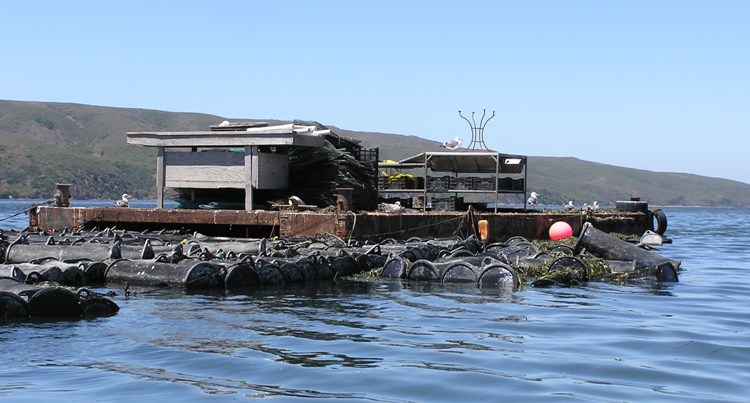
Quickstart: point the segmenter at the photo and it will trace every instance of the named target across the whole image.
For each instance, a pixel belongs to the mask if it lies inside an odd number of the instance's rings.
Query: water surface
[[[577,288],[524,288],[515,292],[469,286],[412,283],[395,280],[371,279],[340,280],[334,283],[257,290],[238,294],[187,293],[166,289],[127,298],[113,285],[121,311],[115,316],[80,321],[26,322],[0,325],[0,399],[10,401],[45,401],[66,399],[78,401],[191,400],[264,398],[279,401],[314,398],[384,402],[425,401],[746,401],[750,395],[750,327],[748,321],[750,209],[665,208],[670,223],[666,234],[674,241],[659,253],[683,262],[679,283],[619,285],[593,282]],[[0,201],[0,219],[19,211],[19,201]],[[0,221],[1,228],[23,227],[27,218],[22,214],[19,221]]]

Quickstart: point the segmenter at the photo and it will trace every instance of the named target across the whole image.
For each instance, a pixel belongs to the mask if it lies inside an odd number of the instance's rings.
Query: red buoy
[[[549,230],[549,235],[550,239],[554,241],[566,238],[573,237],[573,232],[572,228],[567,222],[561,221],[553,223]]]

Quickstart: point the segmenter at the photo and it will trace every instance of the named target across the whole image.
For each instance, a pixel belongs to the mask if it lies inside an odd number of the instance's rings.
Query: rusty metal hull
[[[579,234],[584,222],[589,222],[602,231],[638,235],[653,228],[653,217],[651,212],[598,212],[590,215],[555,211],[487,213],[474,211],[466,212],[438,211],[395,214],[391,213],[367,212],[358,213],[335,211],[316,212],[255,210],[251,211],[232,210],[156,209],[97,207],[59,207],[39,206],[29,212],[29,229],[36,231],[60,231],[64,229],[103,227],[113,227],[135,231],[149,230],[156,231],[161,229],[195,231],[209,235],[252,237],[281,237],[312,236],[326,233],[349,239],[378,241],[386,238],[405,239],[412,237],[442,237],[454,235],[466,236],[476,234],[477,222],[486,219],[489,224],[489,241],[502,241],[514,236],[522,236],[528,239],[548,239],[548,229],[555,221],[564,221],[571,225],[575,235]]]

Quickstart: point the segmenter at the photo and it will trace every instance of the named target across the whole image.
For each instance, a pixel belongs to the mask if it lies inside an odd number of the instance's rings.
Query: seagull
[[[539,195],[535,192],[531,192],[530,196],[527,201],[528,204],[531,205],[536,205],[538,201],[537,199]]]
[[[593,204],[589,205],[588,203],[584,203],[582,207],[582,211],[587,212],[589,212],[594,211],[599,209],[599,206],[597,201],[594,201]]]
[[[129,199],[131,199],[130,195],[126,193],[124,193],[121,198],[120,200],[115,201],[113,205],[116,207],[129,207]]]
[[[646,249],[652,248],[657,249],[663,245],[663,238],[658,234],[648,229],[642,236],[639,241],[636,245],[638,247],[642,247]]]
[[[288,198],[288,204],[291,206],[296,206],[303,205],[305,204],[303,200],[297,196],[296,196],[293,195]]]
[[[405,211],[405,207],[401,206],[401,205],[400,201],[396,201],[396,202],[392,204],[390,203],[380,203],[378,207],[381,211],[389,213],[401,213]]]
[[[445,142],[440,146],[442,147],[450,150],[454,150],[459,148],[462,142],[462,138],[460,137],[455,137],[455,139],[450,141]]]
[[[573,201],[569,201],[564,207],[565,210],[570,210],[574,209]]]

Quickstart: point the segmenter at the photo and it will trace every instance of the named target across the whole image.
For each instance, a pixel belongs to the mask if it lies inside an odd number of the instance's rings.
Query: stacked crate
[[[377,180],[377,188],[380,189],[387,189],[388,187],[388,177],[383,175],[380,175]]]
[[[432,211],[454,211],[456,207],[456,200],[455,196],[448,196],[438,197],[434,196],[430,199]]]
[[[513,181],[514,182],[513,178],[509,177],[505,177],[501,178],[498,178],[498,181],[497,190],[513,190],[514,185]]]
[[[491,190],[495,190],[494,178],[490,177],[473,177],[473,190],[480,190],[484,191]]]
[[[450,184],[451,176],[446,175],[441,177],[435,177],[427,176],[427,189],[430,191],[446,191],[450,188]]]
[[[449,184],[449,189],[454,190],[473,190],[473,179],[475,178],[469,177],[450,177]]]
[[[379,148],[375,148],[369,149],[362,148],[357,151],[357,160],[361,162],[377,162],[379,159]]]

